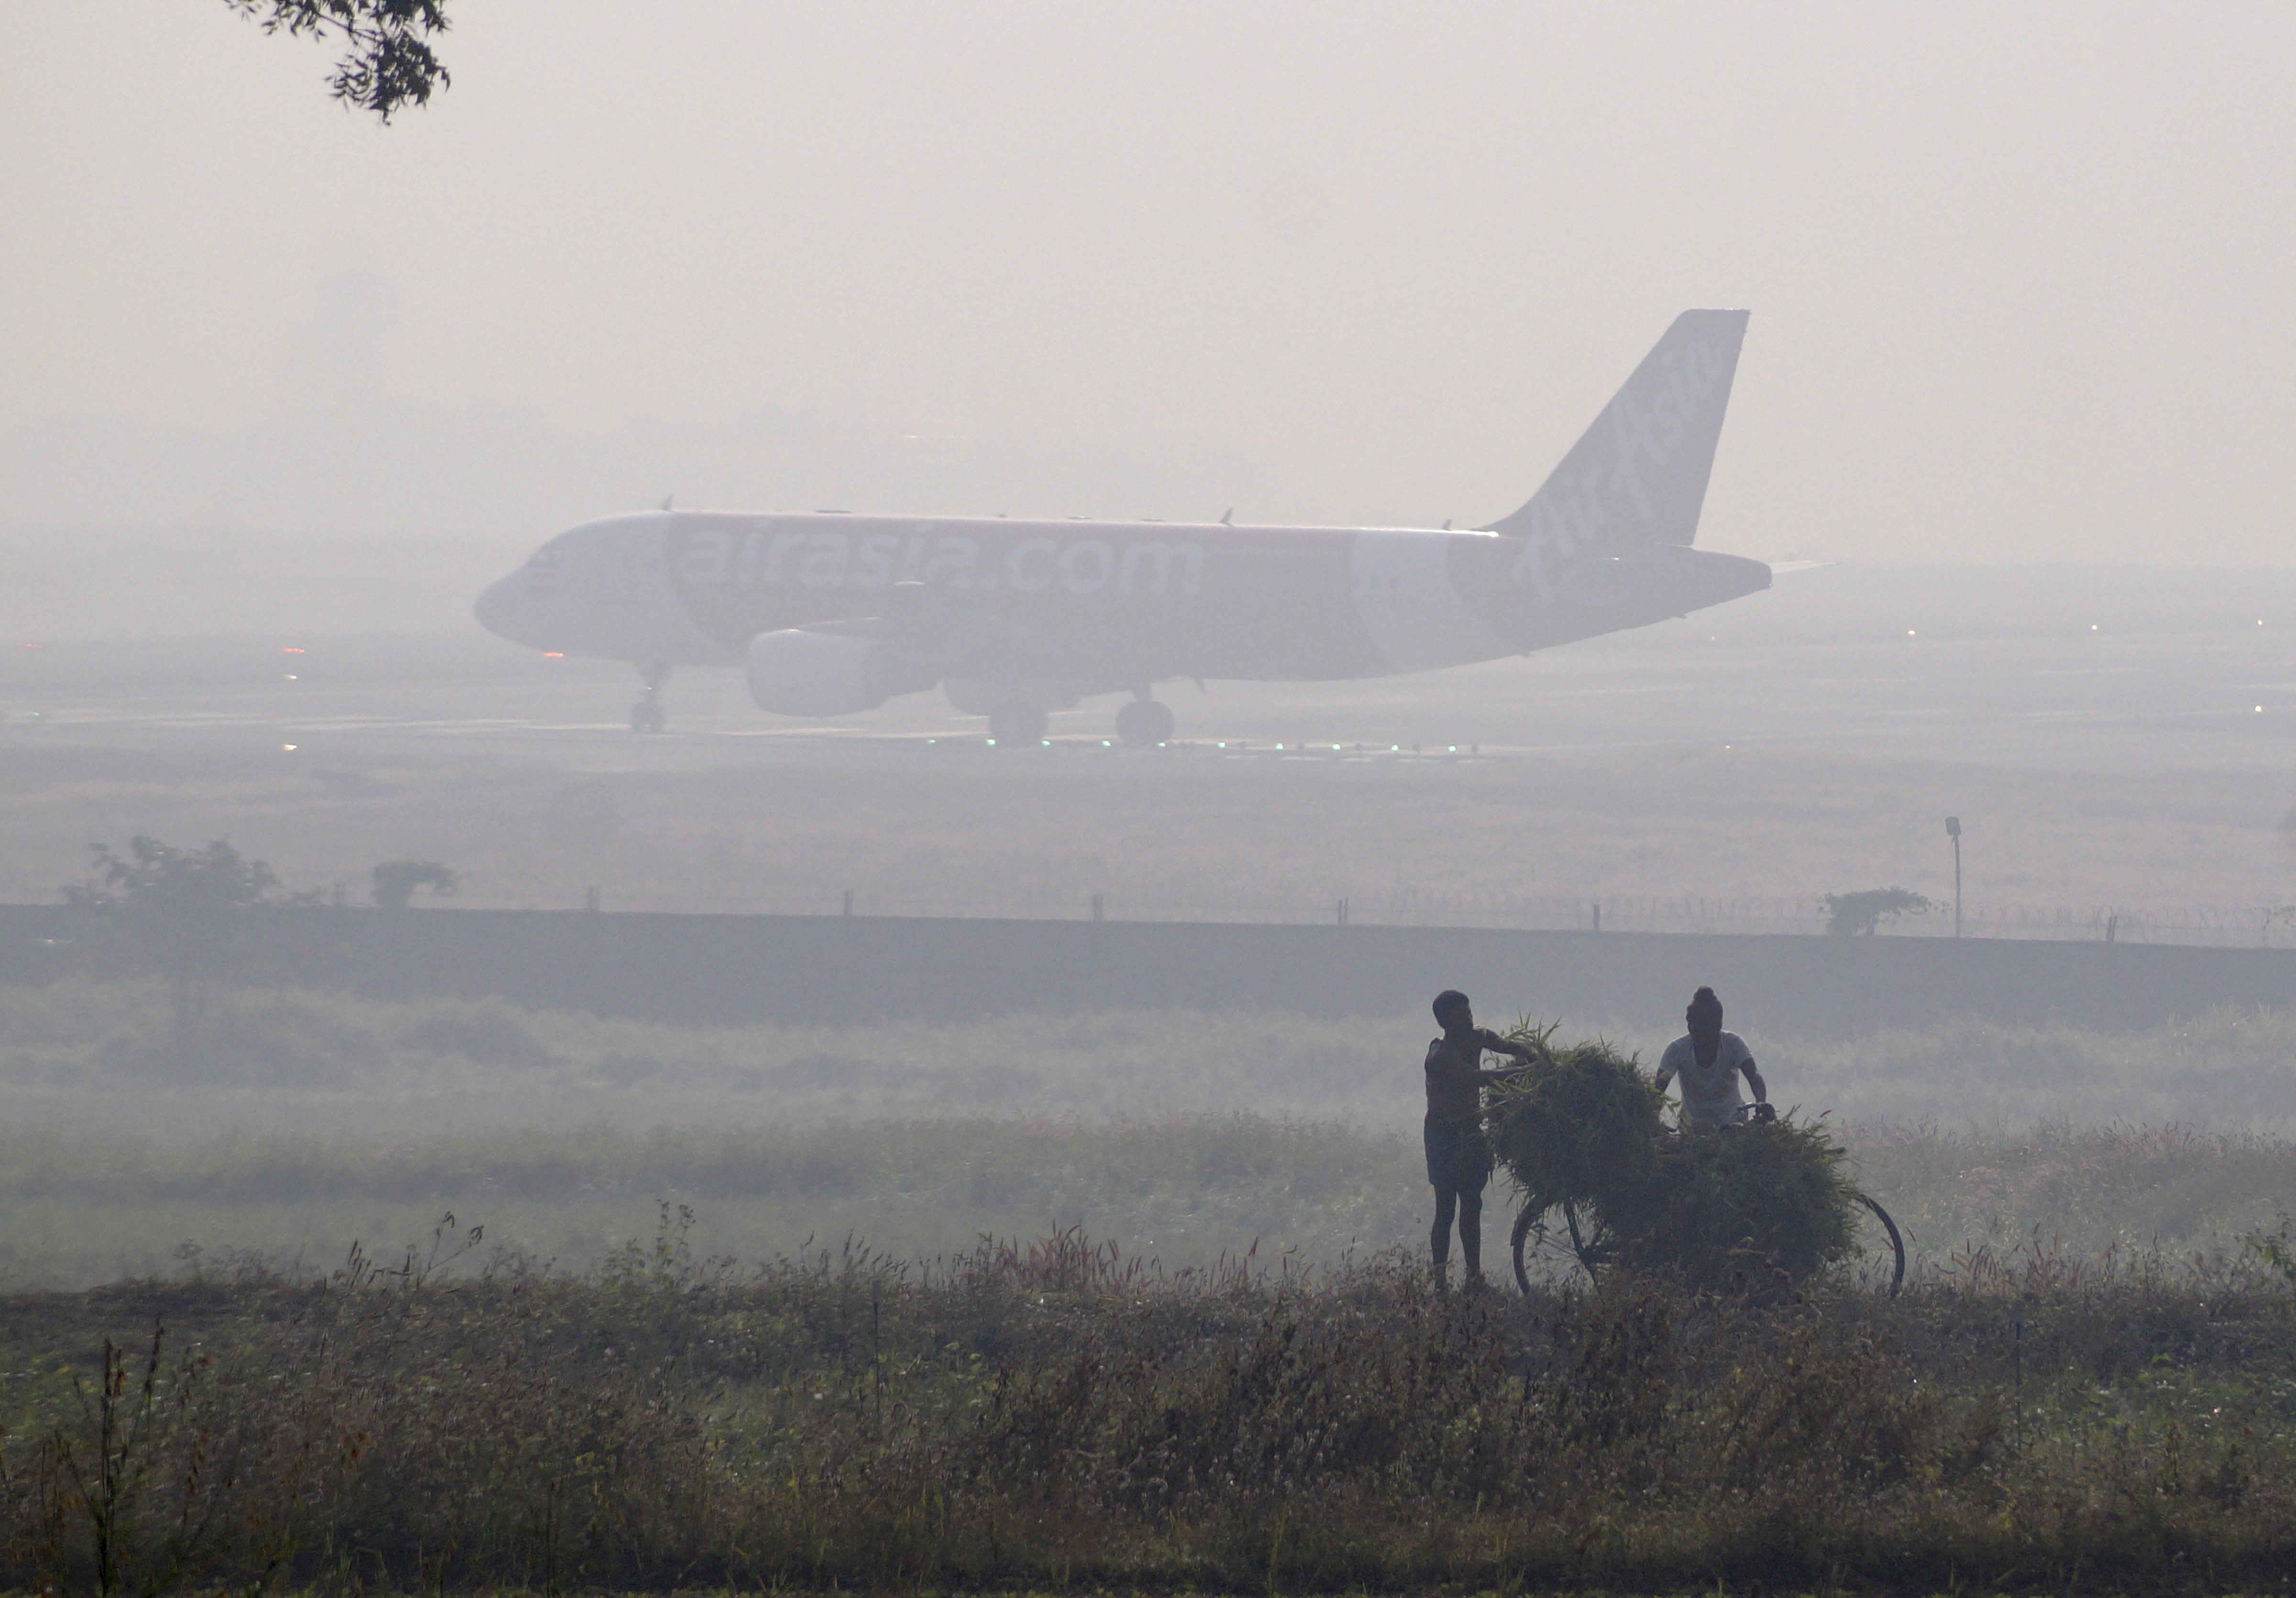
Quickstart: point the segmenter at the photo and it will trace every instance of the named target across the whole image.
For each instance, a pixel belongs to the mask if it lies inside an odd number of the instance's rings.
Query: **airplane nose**
[[[512,574],[492,583],[480,594],[473,606],[473,615],[482,627],[502,637],[511,638],[514,619],[521,607],[517,589],[518,574]]]

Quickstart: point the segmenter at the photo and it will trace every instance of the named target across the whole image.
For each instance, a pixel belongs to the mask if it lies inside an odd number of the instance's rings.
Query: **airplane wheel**
[[[1049,723],[1048,713],[1041,707],[1030,704],[1002,706],[991,712],[989,718],[989,736],[1000,746],[1035,745],[1046,737]]]
[[[1174,730],[1175,717],[1169,707],[1159,701],[1136,700],[1120,707],[1116,718],[1116,731],[1120,741],[1131,747],[1151,747],[1169,742]]]

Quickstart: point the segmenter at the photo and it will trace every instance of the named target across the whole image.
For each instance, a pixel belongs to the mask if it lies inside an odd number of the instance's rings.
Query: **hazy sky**
[[[1759,554],[2288,561],[2296,476],[2296,11],[2284,7],[1247,4],[779,4],[753,0],[453,0],[452,91],[386,129],[328,101],[319,46],[265,38],[215,0],[0,1],[0,522],[276,525],[316,533],[484,529],[517,543],[570,520],[658,500],[933,510],[1474,523],[1517,506],[1677,309],[1742,305],[1754,311],[1701,543]]]

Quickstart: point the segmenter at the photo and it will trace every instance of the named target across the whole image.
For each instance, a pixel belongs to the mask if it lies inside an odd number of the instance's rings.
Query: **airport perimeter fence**
[[[441,907],[739,914],[831,915],[1269,924],[1313,924],[1732,935],[1819,936],[1827,931],[1828,911],[1817,897],[1604,896],[1598,898],[1399,888],[1341,891],[1075,890],[1052,884],[1023,883],[906,891],[791,888],[697,895],[670,887],[606,882],[570,886],[562,897],[494,893],[474,881]],[[1967,903],[1963,913],[1963,936],[1974,938],[2088,941],[2211,947],[2296,947],[2296,906],[2116,907]],[[1883,923],[1877,936],[1951,938],[1955,918],[1950,902]],[[0,879],[0,903],[56,903],[53,882]],[[344,884],[342,903],[357,905],[364,884]]]
[[[668,913],[840,915],[1269,924],[1330,924],[1734,935],[1821,936],[1827,932],[1828,911],[1819,898],[1623,896],[1585,898],[1406,889],[1330,894],[1074,891],[1038,885],[898,893],[879,889],[697,896],[600,884],[552,903],[465,897],[473,908],[571,908]],[[1964,938],[2105,942],[2218,947],[2296,947],[2296,909],[2284,906],[2208,906],[2159,909],[1965,904],[1962,919]],[[1952,937],[1955,919],[1950,903],[1882,924],[1876,936]]]

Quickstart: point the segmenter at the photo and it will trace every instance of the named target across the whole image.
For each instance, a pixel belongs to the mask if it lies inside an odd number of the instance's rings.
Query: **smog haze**
[[[2296,468],[2296,310],[2284,288],[2296,239],[2295,21],[2281,8],[1513,7],[614,4],[509,0],[452,12],[450,91],[383,127],[327,100],[319,45],[265,38],[219,4],[114,0],[95,6],[9,8],[0,60],[0,525],[452,538],[512,557],[573,520],[652,504],[1211,519],[1365,525],[1481,525],[1519,504],[1667,317],[1689,304],[1753,307],[1746,359],[1701,543],[1769,559],[2283,563]]]
[[[223,0],[0,4],[0,1291],[197,1273],[202,1247],[278,1264],[420,1238],[448,1203],[498,1243],[586,1271],[690,1203],[697,1244],[760,1260],[849,1235],[903,1259],[1080,1227],[1167,1263],[1407,1258],[1425,1283],[1429,1001],[1464,987],[1482,1020],[1655,1065],[1710,985],[1784,1106],[1834,1137],[1906,1226],[1924,1282],[2047,1233],[2087,1259],[2146,1248],[2238,1250],[2285,1207],[2296,1135],[2296,16],[2284,7],[857,4],[447,0],[448,88],[384,123],[330,99],[328,45],[266,34]],[[161,889],[224,894],[204,922]]]

